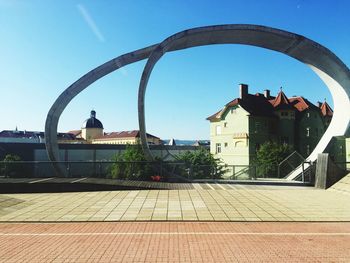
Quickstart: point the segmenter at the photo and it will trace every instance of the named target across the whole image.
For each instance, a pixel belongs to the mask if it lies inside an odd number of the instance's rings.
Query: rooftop
[[[257,93],[254,95],[248,93],[248,85],[244,84],[240,84],[240,97],[233,100],[227,103],[224,108],[215,113],[207,118],[207,120],[212,121],[219,121],[226,112],[228,108],[239,105],[251,115],[256,116],[260,116],[273,117],[275,116],[274,112],[280,110],[293,110],[297,112],[302,112],[309,109],[318,110],[324,116],[332,116],[333,112],[330,106],[325,102],[319,107],[318,107],[305,98],[301,96],[295,96],[288,98],[281,88],[280,92],[278,93],[276,97],[270,95],[270,91],[266,89],[265,94]]]

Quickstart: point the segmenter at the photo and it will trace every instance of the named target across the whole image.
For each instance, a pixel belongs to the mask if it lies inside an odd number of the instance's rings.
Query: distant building
[[[289,144],[296,150],[304,156],[308,156],[315,147],[328,126],[332,117],[333,112],[329,105],[325,102],[317,107],[309,101],[301,96],[287,97],[282,90],[278,93],[276,97],[271,96],[269,90],[265,90],[264,94],[258,93],[254,95],[248,93],[248,85],[244,84],[240,84],[239,89],[240,97],[233,100],[226,104],[225,107],[206,119],[210,121],[210,143],[211,153],[220,158],[226,163],[232,165],[247,165],[251,164],[256,154],[257,149],[265,142],[271,140]]]
[[[92,110],[90,114],[90,118],[89,118],[83,123],[81,131],[79,130],[70,131],[69,133],[73,134],[78,138],[84,139],[87,143],[96,144],[135,144],[140,143],[140,134],[139,130],[125,131],[114,132],[104,133],[103,130],[103,125],[101,121],[96,118],[96,111]],[[161,142],[160,138],[153,135],[147,133],[147,140],[149,144],[159,145]]]
[[[14,130],[4,130],[0,132],[0,142],[5,143],[45,143],[45,141],[44,132],[34,131],[25,131],[27,130],[21,131],[20,131],[16,129]],[[83,141],[80,139],[76,138],[73,134],[69,133],[58,133],[57,136],[58,143],[80,143]]]
[[[172,138],[171,140],[170,138],[168,145],[172,146],[176,146],[176,143],[174,138]]]
[[[66,133],[58,133],[57,138],[59,143],[71,143],[104,144],[133,144],[140,143],[140,133],[138,130],[115,132],[103,133],[103,125],[101,121],[96,118],[96,111],[92,110],[90,113],[90,118],[84,121],[81,130],[73,130]],[[0,142],[9,143],[7,142],[20,143],[45,143],[44,132],[22,131],[18,131],[17,129],[13,131],[7,130],[0,132]],[[147,140],[149,144],[158,145],[162,142],[159,138],[153,135],[147,133]]]
[[[210,146],[210,141],[204,140],[196,140],[193,145],[194,146],[200,146],[206,148],[208,148],[209,150]]]
[[[139,130],[133,130],[131,131],[127,131],[115,132],[105,133],[104,135],[94,138],[91,143],[96,144],[136,144],[141,142],[140,139],[140,134]],[[158,145],[161,144],[161,140],[157,137],[147,133],[147,140],[148,144]]]
[[[81,130],[81,137],[89,143],[93,143],[92,142],[95,138],[100,137],[104,135],[103,130],[103,126],[101,122],[96,117],[96,111],[92,110],[90,114],[90,118],[87,119],[83,124]]]

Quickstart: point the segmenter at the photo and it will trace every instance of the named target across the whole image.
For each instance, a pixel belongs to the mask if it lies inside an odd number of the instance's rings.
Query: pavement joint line
[[[203,190],[203,189],[200,185],[199,183],[192,183],[192,187],[193,186],[195,190]]]
[[[220,184],[216,183],[217,186],[224,190],[227,190]]]
[[[350,232],[334,232],[330,233],[320,232],[87,232],[85,233],[0,233],[0,236],[101,236],[122,235],[126,236],[133,235],[178,235],[210,235],[247,236],[251,235],[266,236],[350,236]]]
[[[212,189],[210,190],[216,190],[208,183],[205,184],[210,188]]]
[[[227,186],[233,189],[235,189],[233,185],[231,184],[227,184]]]
[[[55,178],[52,178],[54,177],[50,178],[46,178],[38,180],[28,182],[30,183],[28,184],[31,184],[41,182],[47,181]]]
[[[87,177],[83,177],[85,178],[81,178],[73,181],[70,183],[76,183],[87,179]]]

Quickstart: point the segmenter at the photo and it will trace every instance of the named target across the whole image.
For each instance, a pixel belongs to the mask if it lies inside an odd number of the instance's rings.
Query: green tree
[[[149,180],[153,173],[152,165],[148,162],[143,152],[141,145],[137,144],[138,145],[127,145],[125,151],[121,154],[117,155],[113,158],[115,162],[111,165],[110,169],[110,173],[111,177],[117,179],[140,180]]]
[[[175,156],[176,160],[182,162],[186,163],[186,168],[182,169],[181,174],[183,176],[188,176],[188,173],[192,179],[220,179],[226,171],[220,159],[214,157],[208,150],[204,148],[200,148],[200,150],[190,152],[190,151]]]
[[[0,174],[6,177],[17,177],[21,176],[21,174],[22,170],[20,165],[15,163],[16,162],[21,161],[21,159],[18,155],[8,154],[7,154],[2,161],[3,161],[0,165]]]
[[[275,142],[264,142],[260,147],[256,154],[257,175],[260,177],[277,177],[277,170],[278,164],[288,156],[293,150],[291,146],[287,144],[282,144]]]

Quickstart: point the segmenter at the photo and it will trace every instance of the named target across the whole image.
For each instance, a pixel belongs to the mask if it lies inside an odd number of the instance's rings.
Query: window
[[[260,143],[256,143],[255,146],[255,151],[257,152],[260,148]]]
[[[288,112],[281,112],[281,116],[288,116]]]
[[[220,135],[221,133],[221,126],[219,125],[217,126],[216,127],[216,135]]]
[[[289,137],[285,136],[284,135],[281,139],[281,143],[284,144],[289,144]]]
[[[228,145],[228,143],[226,141],[224,144],[224,147],[227,147]]]
[[[310,129],[308,126],[306,129],[306,137],[310,137]]]
[[[224,122],[224,127],[227,127],[227,122]]]
[[[339,154],[342,155],[343,155],[343,147],[341,144],[339,147]]]
[[[236,109],[231,108],[231,114],[235,114],[236,113]]]
[[[216,143],[216,153],[221,153],[221,143]]]
[[[310,155],[310,145],[306,145],[306,154],[309,155]]]
[[[310,116],[310,112],[307,112],[306,115],[307,118],[311,117]]]
[[[257,133],[260,129],[260,123],[261,122],[257,121],[255,123],[255,132]]]
[[[318,136],[319,135],[318,130],[318,128],[316,128],[315,131],[316,136]]]

